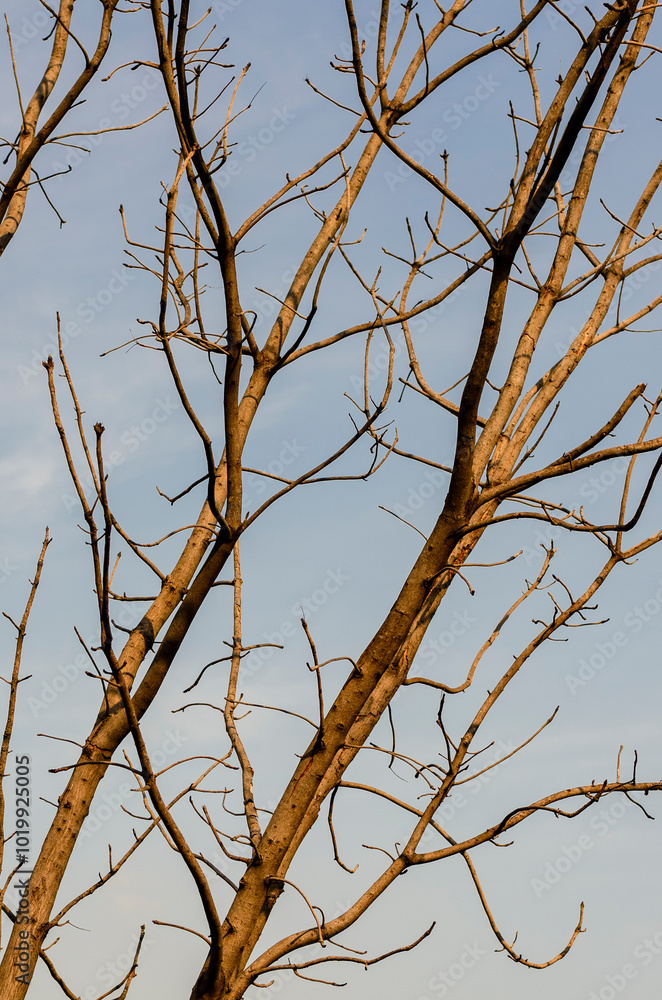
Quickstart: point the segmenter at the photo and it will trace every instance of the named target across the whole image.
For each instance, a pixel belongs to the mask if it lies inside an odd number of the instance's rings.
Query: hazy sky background
[[[123,204],[131,239],[159,243],[161,182],[170,185],[176,166],[172,125],[166,113],[137,130],[95,137],[92,152],[48,146],[36,164],[42,176],[71,165],[71,172],[47,185],[64,227],[36,188],[0,269],[3,305],[0,608],[20,617],[46,523],[53,534],[26,648],[14,750],[33,755],[33,794],[55,802],[65,779],[47,769],[71,763],[73,747],[37,735],[83,740],[96,713],[99,694],[72,628],[97,641],[89,556],[49,406],[43,360],[53,348],[58,310],[68,335],[67,356],[90,431],[97,419],[104,423],[111,499],[120,521],[142,542],[194,521],[203,496],[197,491],[172,510],[154,486],[173,496],[204,471],[201,450],[170,385],[163,358],[139,348],[98,356],[143,331],[136,321],[157,316],[159,283],[128,264],[118,205]],[[413,940],[436,919],[435,931],[416,950],[365,971],[359,966],[331,966],[321,974],[345,982],[344,999],[433,1000],[441,996],[589,1000],[650,1000],[662,975],[662,881],[659,864],[660,827],[624,800],[611,798],[572,822],[541,814],[516,828],[512,848],[482,847],[473,855],[500,929],[532,960],[545,961],[566,945],[584,899],[586,931],[564,961],[541,973],[517,966],[501,953],[460,859],[408,872],[342,940],[373,955]],[[306,487],[272,507],[242,541],[246,642],[283,642],[286,647],[249,658],[242,684],[247,700],[279,703],[314,717],[315,690],[298,621],[303,604],[321,656],[357,656],[380,624],[419,550],[421,537],[378,507],[394,509],[424,532],[432,528],[446,492],[443,476],[393,456],[371,480]],[[613,777],[620,743],[625,772],[638,749],[641,779],[662,774],[659,722],[662,568],[656,549],[612,575],[599,597],[600,628],[576,629],[532,658],[484,727],[487,763],[526,740],[560,704],[557,720],[520,755],[452,796],[440,817],[455,838],[482,829],[516,807],[562,787]],[[239,97],[253,106],[233,127],[235,175],[219,175],[233,227],[284,181],[342,140],[350,117],[313,94],[304,77],[342,102],[351,101],[351,79],[332,72],[328,60],[349,54],[343,4],[277,0],[218,0],[210,16],[229,39],[227,62],[252,65]],[[51,955],[74,991],[89,1000],[123,976],[135,933],[145,922],[147,935],[131,1000],[181,1000],[197,974],[205,947],[189,934],[151,924],[152,918],[204,928],[200,908],[183,865],[155,835],[110,884],[77,910]],[[502,198],[514,165],[508,99],[524,117],[533,113],[516,64],[497,54],[457,77],[412,119],[401,142],[432,167],[447,147],[453,187],[480,210]],[[364,342],[350,341],[284,370],[260,408],[246,462],[282,475],[300,474],[351,435],[349,395],[360,401]],[[545,533],[532,521],[486,537],[472,561],[488,562],[524,552],[508,567],[470,571],[475,597],[457,580],[430,628],[414,670],[458,684],[485,638],[539,567]],[[205,708],[171,714],[188,700],[220,701],[223,674],[213,667],[192,695],[181,694],[205,663],[224,654],[231,631],[231,588],[218,588],[208,600],[144,726],[148,744],[161,768],[182,754],[226,751],[219,713]],[[409,824],[388,805],[349,789],[337,799],[336,824],[344,863],[361,867],[350,877],[334,864],[325,820],[319,820],[290,875],[329,917],[342,910],[382,868],[383,854],[362,848],[406,839]],[[597,197],[620,217],[627,212],[658,160],[658,54],[631,83],[599,171],[584,238],[609,243],[617,231]],[[538,460],[552,459],[602,425],[638,381],[659,392],[660,351],[656,335],[632,334],[599,347],[573,383]],[[422,242],[425,211],[437,212],[438,200],[382,150],[346,235],[367,235],[351,255],[370,280],[383,264],[382,289],[401,287],[403,269],[379,248],[407,255],[406,214]],[[258,340],[266,331],[274,303],[255,286],[281,294],[314,229],[311,213],[301,202],[276,214],[247,237],[240,267],[244,308],[256,309]],[[487,283],[482,279],[418,330],[421,359],[439,391],[457,380],[473,351]],[[126,773],[110,769],[63,886],[62,902],[94,880],[107,863],[107,843],[118,857],[131,841],[130,824],[118,803],[137,811],[138,799],[125,793]],[[95,81],[63,131],[130,124],[150,116],[166,102],[156,75],[144,67]],[[258,774],[255,791],[265,807],[278,795],[310,737],[306,723],[256,709],[242,725]],[[450,702],[447,721],[456,734],[548,608],[548,597],[540,595],[510,620],[482,666],[474,689]],[[387,415],[399,428],[400,446],[445,463],[451,456],[454,422],[420,397],[395,394]],[[548,495],[595,518],[615,519],[625,465],[617,462],[555,482]],[[369,299],[341,263],[335,263],[311,335],[317,339],[372,316]],[[430,759],[442,749],[429,692],[410,686],[393,707],[402,751]],[[35,85],[46,53],[41,6],[5,1],[24,95]],[[535,24],[543,99],[576,50],[574,31],[552,12]],[[155,56],[148,14],[118,16],[104,75],[121,62]],[[592,300],[580,295],[556,311],[537,354],[536,373],[546,370],[579,327]],[[605,555],[576,537],[560,537],[555,569],[575,592],[583,590]],[[210,432],[221,431],[219,394],[206,359],[181,354],[191,393]],[[350,775],[410,800],[425,790],[387,772],[383,755],[366,750]],[[285,891],[263,944],[310,922],[302,899]],[[483,28],[514,22],[518,1],[483,2],[473,4],[464,23]],[[2,134],[14,137],[18,115],[4,39]],[[281,978],[253,998],[322,996],[327,988]],[[115,583],[128,594],[150,593],[151,582],[125,553]],[[506,349],[517,334],[529,299],[512,294],[506,326]],[[412,293],[412,301],[461,272],[446,261]],[[79,0],[76,11],[82,36],[91,41],[99,4]],[[218,276],[209,266],[207,324],[220,326]],[[624,308],[657,294],[662,270],[649,271]],[[185,807],[177,814],[209,857],[215,848]],[[268,494],[260,478],[247,476],[246,507],[254,511]],[[339,467],[344,474],[362,472],[370,458],[363,443]],[[456,31],[444,44],[449,58],[474,46],[476,37]],[[637,532],[650,534],[659,524],[659,487]],[[357,3],[358,25],[372,38],[376,3]],[[32,992],[45,1000],[62,994],[42,970]],[[0,630],[6,677],[11,666],[13,633],[7,621]],[[53,808],[42,800],[35,805],[35,834],[46,831]],[[328,668],[327,704],[346,675],[344,664]],[[115,618],[130,629],[144,606],[131,602]],[[635,407],[618,440],[634,440],[642,418]],[[384,347],[376,338],[373,357],[377,393]],[[160,565],[170,567],[178,539],[163,546]],[[71,428],[71,407],[60,384],[60,407]],[[450,211],[447,239],[465,230]],[[586,29],[589,20],[581,5],[567,2]],[[229,787],[234,772],[224,772],[211,787]],[[389,731],[380,725],[373,740],[386,746]],[[408,368],[398,341],[397,377]],[[193,202],[182,187],[183,214]]]

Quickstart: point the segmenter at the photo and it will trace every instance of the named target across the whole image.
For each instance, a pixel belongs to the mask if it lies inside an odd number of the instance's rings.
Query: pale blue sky
[[[117,456],[108,486],[119,516],[142,542],[196,517],[199,492],[172,510],[153,487],[173,495],[202,472],[202,456],[158,356],[142,350],[98,356],[138,332],[137,318],[154,318],[159,295],[156,282],[123,267],[125,247],[118,208],[122,202],[132,238],[148,243],[159,220],[159,182],[169,183],[174,171],[172,127],[166,113],[137,131],[104,136],[89,157],[46,148],[38,167],[43,174],[69,154],[75,169],[48,189],[66,222],[63,229],[37,189],[0,269],[3,316],[0,576],[0,609],[19,615],[46,523],[53,537],[29,635],[15,748],[33,755],[35,795],[54,800],[63,782],[46,769],[71,761],[71,748],[35,734],[82,739],[96,711],[98,688],[83,673],[73,626],[92,639],[95,627],[91,576],[79,520],[51,417],[41,361],[54,337],[56,309],[72,334],[66,353],[89,423],[105,423],[108,453]],[[589,1000],[593,991],[603,1000],[622,976],[626,1000],[650,1000],[662,974],[662,883],[658,862],[659,826],[613,800],[571,822],[540,815],[517,828],[511,849],[482,848],[474,857],[502,928],[532,960],[544,961],[566,944],[584,899],[587,930],[565,961],[542,973],[523,969],[500,953],[461,861],[409,872],[343,940],[372,954],[414,939],[435,919],[436,930],[416,951],[372,968],[332,967],[345,999],[434,1000],[445,995],[465,1000],[489,994],[500,1000]],[[423,468],[393,457],[371,481],[309,486],[270,509],[244,540],[245,633],[254,643],[286,635],[287,643],[245,677],[246,700],[279,701],[305,714],[315,712],[315,693],[298,624],[298,604],[309,601],[308,621],[322,656],[357,656],[382,619],[419,549],[420,536],[378,508],[400,509],[422,532],[433,526],[445,491]],[[556,722],[520,755],[449,805],[448,826],[454,835],[478,830],[526,801],[562,787],[612,775],[621,742],[627,769],[637,747],[641,777],[657,778],[662,765],[659,729],[662,572],[655,550],[614,575],[601,593],[598,615],[611,621],[548,646],[528,664],[487,725],[484,741],[510,748],[526,739],[561,704]],[[350,117],[313,95],[304,76],[342,101],[351,100],[350,79],[331,72],[328,61],[347,44],[342,3],[219,1],[214,12],[221,34],[231,35],[227,62],[253,65],[241,92],[245,101],[263,87],[235,129],[237,171],[224,188],[229,215],[236,224],[290,173],[303,167],[341,138]],[[154,918],[203,927],[183,866],[157,838],[109,886],[71,918],[86,932],[67,927],[52,954],[82,998],[108,987],[142,921],[149,933],[131,1000],[180,1000],[202,961],[203,944],[177,931],[148,924]],[[512,136],[505,114],[522,79],[508,57],[499,56],[459,77],[409,124],[403,148],[428,153],[436,129],[444,129],[454,186],[480,209],[500,198],[512,170]],[[298,474],[351,434],[346,393],[356,394],[363,344],[349,342],[285,370],[261,409],[246,460],[263,468],[277,462]],[[418,661],[435,676],[459,681],[489,631],[535,572],[543,536],[533,522],[493,532],[480,547],[480,561],[503,559],[523,547],[521,558],[500,570],[472,570],[473,598],[458,579],[430,629]],[[220,690],[214,668],[191,697],[181,692],[230,635],[230,591],[219,587],[205,607],[145,725],[149,746],[166,759],[220,745],[218,713],[206,709],[170,714],[190,697],[211,698]],[[346,864],[361,866],[352,878],[333,864],[324,821],[292,868],[292,876],[330,916],[380,870],[379,855],[360,846],[402,840],[408,828],[390,808],[350,791],[338,799],[336,823]],[[658,393],[660,350],[655,334],[604,343],[578,376],[540,458],[552,458],[601,425],[638,381]],[[659,159],[655,101],[660,56],[656,55],[633,83],[596,181],[596,197],[586,230],[591,243],[613,238],[613,225],[599,206],[597,194],[620,216]],[[423,213],[438,206],[419,179],[398,174],[395,158],[383,152],[362,195],[350,235],[369,231],[353,257],[371,274],[383,263],[382,287],[397,288],[403,272],[380,255],[380,246],[406,252],[405,213],[423,238]],[[269,302],[255,285],[279,293],[311,229],[310,213],[299,205],[275,215],[245,243],[256,252],[239,259],[245,306],[259,311],[258,335],[267,328]],[[421,338],[421,358],[434,370],[437,389],[456,381],[472,352],[486,287],[480,283],[431,322]],[[281,788],[309,737],[307,724],[257,710],[242,725],[259,773],[255,788],[266,804]],[[75,120],[81,128],[140,121],[165,103],[147,70],[125,70],[93,85]],[[102,827],[81,841],[65,883],[63,899],[96,877],[112,838],[116,854],[131,836],[116,805],[125,774],[109,773],[91,813]],[[543,596],[512,619],[486,659],[475,689],[449,704],[448,719],[458,729],[529,634],[548,599]],[[402,446],[447,462],[454,423],[420,399],[407,399],[387,414],[399,426]],[[548,495],[613,520],[623,468],[619,464],[556,481]],[[320,338],[371,315],[369,300],[340,266],[335,266],[314,331]],[[404,748],[435,754],[434,711],[422,690],[408,688],[394,708]],[[34,84],[45,48],[30,33],[40,6],[6,0],[24,93]],[[106,72],[132,57],[153,57],[148,17],[143,13],[118,19]],[[575,44],[571,28],[551,17],[539,20],[541,88],[549,94],[562,49]],[[536,373],[550,365],[591,302],[579,296],[558,310],[540,347]],[[602,555],[586,542],[561,538],[556,570],[578,591]],[[220,431],[218,399],[207,363],[197,354],[182,363],[209,430]],[[509,23],[520,5],[514,0],[475,0],[466,25]],[[264,943],[309,920],[301,900],[284,894]],[[359,771],[398,796],[414,792],[366,750]],[[312,997],[310,984],[279,981],[251,997]],[[9,95],[0,110],[3,134],[15,130],[16,110]],[[254,510],[265,496],[259,480],[248,478],[245,505]],[[512,295],[507,318],[515,334],[527,301]],[[348,473],[363,469],[368,449],[362,444],[341,466]],[[357,3],[359,25],[370,36],[375,3]],[[640,531],[654,531],[661,510],[657,490]],[[61,995],[44,973],[32,989],[43,1000]],[[346,675],[342,663],[329,668],[327,702]],[[10,663],[12,635],[8,622],[0,633],[5,664]],[[121,587],[139,593],[145,577],[126,574]],[[638,433],[639,413],[624,423],[622,441]],[[660,287],[658,270],[629,303]],[[52,807],[40,802],[35,827],[45,829]],[[473,36],[456,34],[448,44],[464,51]],[[77,14],[89,30],[97,4]],[[449,264],[435,273],[435,282],[458,273]],[[6,57],[2,92],[13,94]],[[266,142],[274,115],[285,127]],[[449,240],[463,226],[449,214]],[[211,288],[209,323],[219,302]],[[532,113],[521,90],[520,113]],[[407,374],[403,350],[396,374]]]

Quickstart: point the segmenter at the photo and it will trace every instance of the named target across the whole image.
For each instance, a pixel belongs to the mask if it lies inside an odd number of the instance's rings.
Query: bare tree
[[[2,140],[13,155],[13,168],[3,184],[0,202],[0,253],[4,251],[14,235],[23,217],[29,188],[36,183],[48,198],[43,184],[49,177],[40,177],[32,165],[36,156],[45,144],[60,141],[73,136],[63,136],[58,140],[53,134],[96,73],[107,51],[111,34],[111,20],[117,6],[117,0],[108,0],[102,4],[102,14],[95,51],[90,55],[72,33],[73,0],[61,0],[58,11],[53,13],[51,53],[41,79],[26,106],[23,105],[19,75],[14,55],[11,28],[5,14],[6,26],[21,118],[20,128],[15,140]],[[53,95],[66,59],[72,37],[83,55],[84,65],[77,78],[62,97],[43,125],[38,127],[46,103]]]
[[[613,773],[527,799],[466,835],[445,829],[439,812],[455,788],[512,757],[553,721],[555,713],[503,757],[485,765],[479,738],[486,720],[542,645],[596,623],[595,596],[610,575],[661,541],[662,530],[640,531],[662,458],[641,467],[662,445],[653,428],[662,396],[640,383],[610,404],[597,391],[590,404],[591,431],[583,436],[569,420],[553,423],[576,373],[608,339],[625,336],[662,302],[658,294],[626,316],[626,281],[662,260],[655,246],[662,230],[647,220],[662,177],[660,162],[640,191],[628,179],[625,215],[604,204],[599,229],[612,228],[605,244],[591,238],[601,188],[595,172],[606,156],[623,94],[654,69],[658,50],[648,39],[658,6],[642,0],[618,0],[574,21],[550,0],[501,4],[509,24],[490,29],[490,4],[381,4],[376,38],[366,41],[353,0],[344,0],[352,54],[334,61],[340,90],[320,97],[348,114],[351,127],[311,166],[274,183],[274,192],[237,225],[220,183],[237,162],[233,138],[248,71],[231,68],[232,44],[214,28],[214,10],[156,1],[132,4],[135,18],[151,17],[156,55],[126,53],[117,62],[160,72],[178,144],[170,181],[162,186],[163,223],[155,244],[122,215],[129,263],[159,285],[159,303],[132,344],[161,354],[199,445],[199,477],[158,497],[174,509],[197,488],[205,494],[194,523],[176,518],[164,539],[141,543],[115,512],[101,424],[89,425],[63,350],[45,363],[54,421],[83,516],[99,622],[99,644],[86,650],[101,696],[97,719],[74,735],[80,746],[29,880],[22,911],[2,910],[13,923],[0,968],[3,998],[24,998],[40,956],[68,998],[79,994],[62,980],[49,945],[76,905],[102,889],[157,830],[186,867],[204,913],[203,927],[179,928],[205,940],[206,960],[191,988],[191,1000],[237,1000],[284,969],[305,980],[338,984],[317,967],[330,963],[370,965],[418,945],[433,929],[380,954],[365,954],[358,936],[343,936],[408,869],[462,856],[499,947],[516,963],[542,970],[566,956],[584,928],[582,912],[558,954],[529,959],[500,928],[470,854],[540,813],[573,817],[609,796],[626,796],[647,814],[641,797],[662,787],[617,762]],[[275,504],[287,518],[289,495],[306,487],[309,499],[333,481],[362,483],[397,461],[409,483],[422,467],[448,483],[434,524],[368,645],[328,658],[318,647],[312,623],[301,614],[317,701],[311,727],[285,789],[267,809],[254,785],[252,755],[240,722],[245,709],[293,713],[285,691],[279,704],[242,696],[242,662],[256,646],[243,632],[240,544]],[[360,340],[365,345],[363,386],[350,404],[353,427],[293,479],[254,466],[245,458],[266,393],[287,392],[287,372],[323,351],[329,357]],[[469,197],[467,179],[455,172],[452,148],[425,162],[407,152],[407,123],[439,104],[446,85],[498,59],[519,72],[509,111],[510,159],[493,208]],[[515,553],[495,557],[495,546],[518,536],[503,525],[530,520],[553,530],[562,544],[594,548],[571,580],[554,573],[555,544],[543,549],[535,576],[504,604],[498,625],[486,628],[462,680],[426,675],[415,656],[450,587],[473,587],[472,567],[492,566],[495,581]],[[177,690],[184,674],[177,656],[213,588],[225,582],[232,590],[232,627],[222,656],[186,676],[186,712],[220,712],[225,736],[210,748],[197,777],[171,797],[140,725],[166,682]],[[395,849],[377,829],[371,846],[387,858],[375,879],[357,874],[352,903],[330,918],[316,904],[315,886],[298,886],[289,869],[323,810],[329,828],[329,848],[341,871],[352,872],[332,816],[342,798],[360,795],[387,801],[410,826]],[[95,882],[56,902],[95,794],[109,768],[128,768],[142,806],[143,829]],[[270,218],[308,208],[296,267],[268,331],[258,329],[239,259],[263,230],[279,252]],[[105,2],[97,52],[39,133],[36,120],[50,91],[42,84],[25,110],[12,173],[3,190],[3,250],[22,216],[36,154],[63,120],[105,55],[115,3]],[[366,259],[371,221],[359,198],[379,154],[415,173],[426,190],[427,211],[401,220],[401,242]],[[616,458],[628,460],[623,489],[608,524],[560,501],[555,481]],[[428,441],[402,443],[390,417],[402,397],[414,404],[420,397],[455,430],[430,457]],[[478,327],[455,332],[457,351],[421,340],[421,330],[469,285],[482,311]],[[550,10],[569,24],[575,44],[553,85],[537,77],[538,46]],[[430,741],[422,758],[396,742],[398,716],[419,689],[425,689]],[[364,295],[365,313],[338,330],[326,282],[353,281]],[[589,303],[582,326],[551,365],[546,348],[558,312]],[[20,692],[20,656],[46,543],[18,638],[2,754],[4,774]],[[69,45],[72,4],[62,4],[55,18],[54,49],[45,79],[54,82]],[[272,909],[283,892],[301,896],[303,921],[273,930]],[[144,600],[146,612],[127,637],[114,623],[114,606],[125,600]],[[535,627],[516,649],[499,634],[531,604]],[[243,805],[238,819],[224,810],[227,790],[206,784],[211,773],[234,778]],[[494,646],[505,663],[485,694],[474,687]],[[256,510],[243,497],[246,476],[262,476],[268,488]],[[222,288],[222,319],[204,307],[214,268]],[[214,435],[202,419],[212,383],[223,430]],[[420,780],[400,797],[388,790],[389,767]],[[106,996],[126,997],[136,975],[142,936],[131,968]],[[385,777],[378,785],[361,770],[369,749],[383,761]],[[230,874],[206,857],[214,843],[231,863]],[[191,378],[192,357],[209,367],[209,383]],[[451,707],[466,690],[475,695],[468,714]],[[147,571],[154,582],[148,593],[129,599]],[[190,217],[177,208],[184,188],[195,201]],[[370,362],[377,349],[386,360],[379,376]],[[224,693],[206,683],[224,669]],[[133,555],[137,569],[119,562],[120,548]],[[164,565],[152,553],[168,538]],[[0,799],[5,847],[10,822]],[[278,576],[265,550],[263,572]],[[326,679],[345,664],[344,682]],[[173,537],[184,541],[168,563]],[[61,412],[63,394],[75,417]],[[391,519],[387,531],[407,530]]]

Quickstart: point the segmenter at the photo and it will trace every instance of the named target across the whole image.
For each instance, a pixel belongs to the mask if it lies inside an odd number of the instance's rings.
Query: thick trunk
[[[326,716],[321,736],[314,739],[300,761],[263,835],[256,860],[247,868],[224,923],[223,964],[225,983],[223,990],[209,981],[206,961],[189,1000],[240,1000],[249,984],[244,972],[279,894],[271,879],[286,877],[289,866],[302,841],[317,819],[322,803],[335,786],[368,738],[405,677],[426,630],[454,575],[443,571],[450,564],[461,566],[476,545],[480,532],[465,536],[459,544],[454,535],[457,524],[446,515],[442,514],[386,618],[363,653]],[[482,515],[490,516],[491,508]]]

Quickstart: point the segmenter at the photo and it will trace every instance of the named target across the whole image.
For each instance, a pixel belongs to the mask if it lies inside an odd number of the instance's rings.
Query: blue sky
[[[55,800],[64,780],[47,769],[70,762],[72,748],[36,734],[82,740],[97,710],[98,688],[85,674],[73,626],[93,641],[96,620],[88,555],[49,408],[42,360],[52,347],[58,310],[68,336],[67,357],[89,425],[102,421],[112,468],[108,486],[118,515],[142,542],[196,519],[199,491],[172,510],[154,488],[173,495],[203,472],[203,457],[159,356],[136,348],[99,356],[142,331],[136,320],[156,316],[159,284],[127,264],[119,207],[123,204],[131,238],[144,243],[158,237],[160,183],[170,184],[175,168],[172,126],[166,113],[135,131],[98,136],[90,154],[53,147],[42,152],[41,173],[68,161],[73,169],[47,189],[66,223],[63,228],[37,189],[0,269],[3,310],[0,606],[15,617],[20,613],[46,524],[53,536],[28,638],[15,749],[33,755],[34,795]],[[531,958],[542,962],[566,944],[584,899],[587,931],[564,961],[543,972],[526,971],[500,953],[461,861],[409,872],[343,940],[372,954],[414,939],[435,919],[436,930],[417,950],[370,969],[337,967],[346,1000],[373,995],[389,1000],[432,1000],[490,995],[510,1000],[603,999],[649,1000],[662,973],[662,888],[657,857],[660,826],[613,800],[572,822],[541,815],[518,827],[510,849],[482,848],[474,856],[502,930]],[[303,603],[321,656],[357,656],[378,626],[419,550],[420,536],[378,506],[399,510],[423,532],[432,527],[444,499],[443,480],[395,456],[370,480],[307,487],[270,508],[242,542],[246,634],[252,642],[285,641],[285,649],[249,659],[243,686],[248,701],[279,702],[305,714],[315,713],[315,692],[298,620]],[[560,704],[555,723],[518,756],[450,800],[446,820],[454,836],[478,830],[533,797],[613,773],[620,743],[626,770],[637,748],[640,776],[660,777],[659,657],[662,617],[662,573],[655,550],[614,574],[600,594],[601,627],[582,629],[537,653],[487,723],[484,742],[508,749],[526,740]],[[349,117],[306,87],[305,76],[341,101],[351,100],[351,81],[328,67],[348,42],[342,3],[218,1],[212,15],[229,41],[227,62],[253,65],[239,96],[254,102],[234,128],[236,171],[223,187],[230,219],[236,225],[292,172],[303,168],[343,136]],[[182,866],[157,835],[104,891],[80,907],[52,953],[81,997],[96,997],[123,963],[141,922],[149,928],[132,1000],[184,997],[202,959],[202,944],[178,931],[150,924],[152,918],[201,926],[201,913]],[[516,65],[502,55],[458,77],[408,124],[403,146],[432,162],[448,147],[453,185],[481,209],[501,197],[514,160],[507,99],[517,93],[522,113],[531,114]],[[298,475],[351,435],[350,401],[362,371],[363,343],[347,342],[286,369],[266,398],[246,454],[250,465]],[[498,619],[535,573],[546,536],[532,521],[493,532],[476,552],[480,563],[524,553],[505,568],[472,570],[475,597],[456,579],[418,654],[421,669],[456,684]],[[144,726],[150,748],[164,762],[221,745],[218,712],[202,708],[172,715],[187,699],[214,700],[222,677],[212,669],[192,696],[181,693],[205,663],[222,655],[231,627],[230,589],[218,588],[202,612]],[[352,791],[338,799],[337,820],[345,863],[361,867],[350,877],[333,864],[325,823],[313,831],[291,874],[330,916],[381,870],[378,855],[361,846],[402,840],[408,828],[390,807]],[[656,334],[634,334],[602,344],[574,381],[541,457],[551,459],[601,425],[639,380],[658,392],[660,351]],[[618,216],[625,212],[659,158],[655,101],[659,55],[654,56],[623,101],[585,228],[591,242],[613,239],[614,225],[599,205],[598,194]],[[406,252],[405,213],[422,240],[424,211],[437,211],[437,199],[382,151],[347,236],[367,235],[351,256],[371,276],[383,263],[382,288],[398,289],[403,271],[379,249]],[[240,266],[244,307],[256,309],[258,337],[265,333],[273,305],[255,286],[280,294],[313,229],[310,212],[300,203],[272,217],[248,238]],[[455,381],[473,350],[486,284],[480,282],[420,330],[420,353],[440,390]],[[166,102],[153,75],[145,68],[96,81],[65,131],[129,124],[150,116]],[[243,723],[265,804],[278,794],[309,738],[306,724],[256,709]],[[112,840],[116,854],[131,838],[117,800],[126,777],[110,771],[63,886],[63,900],[95,878]],[[485,660],[476,688],[452,702],[447,713],[456,732],[527,637],[548,599],[542,595],[514,616]],[[419,398],[390,407],[403,446],[442,462],[450,458],[454,422]],[[615,517],[624,465],[614,463],[555,482],[548,495],[606,520]],[[314,331],[320,338],[371,316],[369,299],[342,266],[332,267]],[[39,5],[6,3],[24,93],[35,83],[44,53]],[[394,707],[403,746],[415,756],[439,752],[430,697],[409,687]],[[543,96],[575,45],[571,27],[551,15],[538,23]],[[118,18],[106,72],[130,58],[154,58],[145,12]],[[543,372],[582,321],[592,299],[580,295],[558,310],[538,350],[536,373]],[[222,428],[213,374],[196,353],[181,362],[202,419],[216,435]],[[587,541],[558,537],[557,572],[578,591],[602,558]],[[308,919],[302,900],[285,893],[265,937],[265,944]],[[414,792],[386,770],[381,755],[365,751],[356,772],[399,796]],[[510,23],[520,4],[475,0],[465,24]],[[311,996],[308,984],[281,979],[250,996]],[[344,474],[361,472],[370,456],[362,443],[341,463]],[[138,594],[150,581],[122,565],[121,589]],[[218,276],[209,273],[208,316],[211,330],[219,312]],[[254,510],[265,498],[262,481],[247,477],[246,507]],[[528,301],[513,294],[506,319],[517,333]],[[0,111],[3,135],[16,130],[16,106],[8,96]],[[359,26],[371,38],[375,3],[357,4]],[[660,287],[656,269],[629,300],[637,304]],[[640,533],[655,531],[661,506],[655,492]],[[61,995],[43,972],[32,989],[44,1000]],[[345,678],[343,664],[329,668],[327,703]],[[76,12],[86,37],[96,21],[96,4]],[[7,622],[0,633],[5,664],[11,662],[13,634]],[[34,827],[45,831],[53,808],[39,801]],[[623,442],[638,433],[639,412],[623,424]],[[446,264],[433,274],[438,288],[458,272]],[[454,34],[448,52],[464,50],[471,37]],[[163,566],[177,554],[176,539],[163,546]],[[198,822],[182,809],[182,823],[198,837]],[[465,225],[449,212],[449,240]],[[130,628],[142,612],[131,603],[124,622]],[[399,346],[396,374],[405,377],[408,365]],[[4,59],[4,93],[11,95],[10,67]],[[375,387],[383,348],[374,344]],[[383,725],[374,741],[389,740]]]

